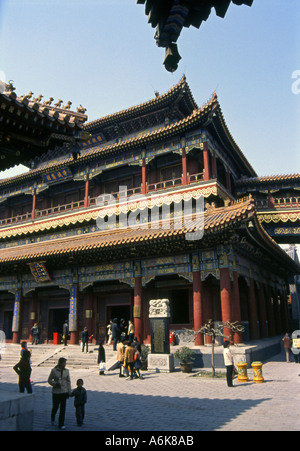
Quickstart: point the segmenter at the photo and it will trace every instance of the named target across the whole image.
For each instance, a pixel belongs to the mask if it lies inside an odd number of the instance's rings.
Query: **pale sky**
[[[137,5],[135,0],[0,0],[0,76],[4,81],[13,80],[18,96],[33,91],[36,96],[41,93],[46,101],[50,96],[56,99],[71,100],[74,109],[81,104],[87,109],[88,120],[92,120],[144,102],[154,97],[154,92],[166,93],[185,74],[196,102],[200,106],[216,91],[228,127],[234,139],[259,175],[287,174],[300,172],[300,1],[296,0],[255,0],[252,7],[231,5],[224,19],[218,18],[214,11],[200,29],[184,28],[177,42],[182,59],[176,72],[172,74],[166,71],[163,65],[164,49],[157,47],[153,38],[155,30],[148,24],[143,5]],[[15,169],[8,175],[17,173]]]

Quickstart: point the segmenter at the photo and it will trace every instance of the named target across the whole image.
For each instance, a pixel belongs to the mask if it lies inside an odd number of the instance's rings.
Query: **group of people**
[[[63,357],[58,360],[58,364],[52,369],[48,378],[48,382],[52,387],[52,400],[51,421],[54,425],[56,414],[59,408],[58,427],[63,430],[65,429],[65,420],[66,402],[69,397],[74,397],[74,401],[75,413],[78,426],[82,426],[85,413],[85,405],[87,401],[87,393],[85,388],[83,387],[84,383],[82,379],[77,379],[76,388],[72,390],[69,371],[66,367],[67,360]],[[24,394],[25,388],[28,394],[32,394],[32,386],[31,375],[32,371],[31,364],[31,353],[27,347],[27,342],[21,342],[21,353],[19,362],[13,367],[14,371],[19,375],[19,392]]]
[[[119,322],[117,318],[113,318],[115,319],[111,320],[107,327],[108,339],[107,344],[109,345],[113,340],[113,350],[116,351],[117,349],[117,344],[123,340],[127,340],[132,342],[134,337],[134,326],[133,322],[129,320],[127,325],[125,320],[122,317]]]
[[[66,402],[69,397],[74,397],[74,401],[75,413],[78,426],[82,426],[85,414],[85,405],[87,402],[87,390],[83,387],[84,383],[82,378],[78,379],[76,383],[77,387],[73,390],[71,388],[71,383],[69,370],[66,367],[67,360],[62,357],[58,360],[58,365],[52,369],[48,378],[48,382],[52,387],[52,399],[51,422],[54,426],[56,413],[59,411],[58,427],[63,430],[66,428],[64,424],[65,420]]]
[[[120,370],[119,377],[126,377],[131,380],[135,378],[142,379],[142,375],[139,373],[142,366],[141,355],[141,346],[134,334],[135,331],[133,322],[130,319],[127,326],[125,319],[121,318],[119,322],[117,318],[113,318],[107,326],[108,338],[107,344],[110,345],[113,340],[113,350],[117,352],[117,363]]]
[[[117,345],[117,361],[120,369],[119,373],[119,377],[126,377],[131,380],[135,378],[139,379],[143,379],[140,370],[142,366],[141,355],[141,346],[135,337],[132,341],[121,338],[121,341]]]

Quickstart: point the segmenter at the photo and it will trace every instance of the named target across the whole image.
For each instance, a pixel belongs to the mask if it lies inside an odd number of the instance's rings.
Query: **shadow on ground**
[[[101,392],[88,390],[88,403],[86,407],[86,415],[84,425],[80,430],[85,431],[213,431],[223,427],[237,417],[269,399],[265,398],[253,400],[224,398],[226,399],[192,398],[133,394],[109,392]],[[51,387],[33,385],[33,391],[35,400],[34,423],[34,431],[46,431],[58,429],[50,424],[51,396]],[[68,431],[74,431],[79,429],[76,425],[73,399],[69,399],[67,403],[66,418],[66,424]],[[1,383],[0,389],[12,392],[18,392],[18,384]],[[231,390],[238,390],[237,386]]]

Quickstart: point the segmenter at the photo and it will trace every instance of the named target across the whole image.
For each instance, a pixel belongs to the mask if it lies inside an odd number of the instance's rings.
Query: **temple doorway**
[[[50,309],[49,312],[49,320],[48,325],[49,323],[48,332],[48,340],[52,340],[53,338],[53,333],[57,333],[62,334],[63,325],[66,320],[68,320],[69,314],[69,309],[63,308],[59,308],[57,309]]]
[[[13,315],[13,311],[4,311],[4,322],[3,327],[6,338],[6,340],[11,340],[13,337],[12,329]]]
[[[119,322],[122,317],[125,321],[126,325],[128,325],[128,320],[132,319],[131,318],[131,312],[130,305],[120,305],[116,306],[107,306],[107,323],[108,325],[109,321],[115,319],[113,318],[117,318]]]

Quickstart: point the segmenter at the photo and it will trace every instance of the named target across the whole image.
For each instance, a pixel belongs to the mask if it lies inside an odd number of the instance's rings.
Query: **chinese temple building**
[[[211,318],[215,321],[239,321],[245,326],[245,333],[233,336],[235,343],[278,335],[287,330],[290,314],[288,303],[289,281],[299,270],[299,265],[280,248],[265,226],[262,209],[257,208],[257,201],[276,202],[272,192],[275,185],[264,189],[266,198],[261,198],[260,179],[234,140],[225,122],[216,94],[201,107],[197,105],[184,76],[176,85],[167,92],[139,105],[84,124],[82,129],[90,138],[72,142],[72,149],[65,144],[35,155],[30,161],[31,170],[21,175],[0,181],[0,327],[13,342],[30,338],[32,324],[38,321],[41,331],[40,341],[52,343],[54,331],[61,333],[63,322],[68,318],[71,335],[70,343],[78,343],[79,333],[85,325],[96,339],[105,339],[107,323],[115,317],[134,320],[135,334],[144,344],[150,342],[149,300],[165,298],[170,300],[170,325],[173,330],[192,329],[197,330]],[[195,341],[196,346],[208,343],[209,338],[200,334]]]
[[[300,244],[300,174],[292,174],[290,175],[281,175],[265,177],[257,177],[241,179],[237,183],[237,194],[240,195],[250,194],[254,197],[259,219],[264,228],[268,233],[277,243],[288,244]]]

